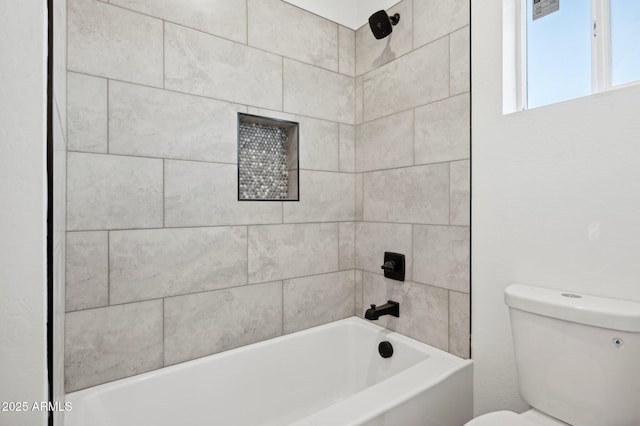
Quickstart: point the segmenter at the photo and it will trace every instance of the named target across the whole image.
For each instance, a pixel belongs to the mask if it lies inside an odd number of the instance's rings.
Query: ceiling
[[[369,16],[375,12],[382,9],[386,10],[401,0],[283,0],[289,3],[330,20],[349,28],[356,30],[368,22]]]

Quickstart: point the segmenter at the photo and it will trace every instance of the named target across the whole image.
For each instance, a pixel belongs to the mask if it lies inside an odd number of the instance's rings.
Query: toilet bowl
[[[465,424],[471,426],[640,426],[640,410],[637,405],[640,387],[640,302],[606,298],[544,288],[520,285],[511,285],[505,289],[505,302],[509,308],[520,397],[533,408],[521,415],[510,411],[499,411],[483,415]]]

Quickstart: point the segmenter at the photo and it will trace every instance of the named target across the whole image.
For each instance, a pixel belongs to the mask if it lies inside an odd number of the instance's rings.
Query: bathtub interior
[[[186,424],[281,425],[291,423],[335,404],[401,373],[430,358],[434,354],[424,350],[424,346],[405,337],[357,319],[353,318],[177,365],[153,372],[69,394],[67,399],[74,403],[74,410],[68,413],[67,426],[93,425],[102,426],[117,424],[121,426],[146,424],[163,425]],[[378,343],[384,340],[390,341],[394,347],[394,355],[390,358],[382,358],[378,352]],[[432,363],[434,369],[441,370],[443,360],[437,359]],[[457,359],[447,353],[446,359]]]

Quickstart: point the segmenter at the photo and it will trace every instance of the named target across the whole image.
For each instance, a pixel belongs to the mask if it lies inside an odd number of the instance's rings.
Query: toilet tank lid
[[[640,302],[608,298],[552,289],[516,284],[512,284],[505,289],[505,303],[512,308],[562,320],[609,329],[632,332],[640,332]]]

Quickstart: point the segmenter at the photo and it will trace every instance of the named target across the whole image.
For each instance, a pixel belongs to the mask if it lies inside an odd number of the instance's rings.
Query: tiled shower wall
[[[68,0],[68,201],[67,206],[66,391],[71,391],[170,365],[353,315],[355,275],[354,223],[355,217],[355,32],[277,0],[109,0]],[[236,133],[238,111],[300,122],[300,202],[237,202]]]
[[[205,3],[180,0],[68,0],[68,143],[66,387],[69,392],[361,313],[363,304],[382,303],[391,297],[401,302],[401,319],[381,319],[381,324],[462,356],[468,356],[469,146],[468,2],[445,0],[405,0],[395,7],[403,16],[389,39],[376,41],[366,27],[355,32],[278,0],[210,0]],[[237,202],[236,183],[236,121],[237,111],[300,122],[300,202]],[[409,282],[384,280],[379,270],[384,250],[407,254]]]
[[[470,356],[470,280],[469,276],[470,228],[470,145],[469,0],[404,0],[389,10],[389,14],[400,13],[401,17],[391,36],[383,40],[375,40],[366,26],[356,32],[356,200],[356,278],[357,312],[361,313],[370,303],[383,304],[389,299],[400,302],[401,318],[383,317],[380,324],[465,358]],[[380,267],[384,250],[406,254],[406,282],[384,279]]]

